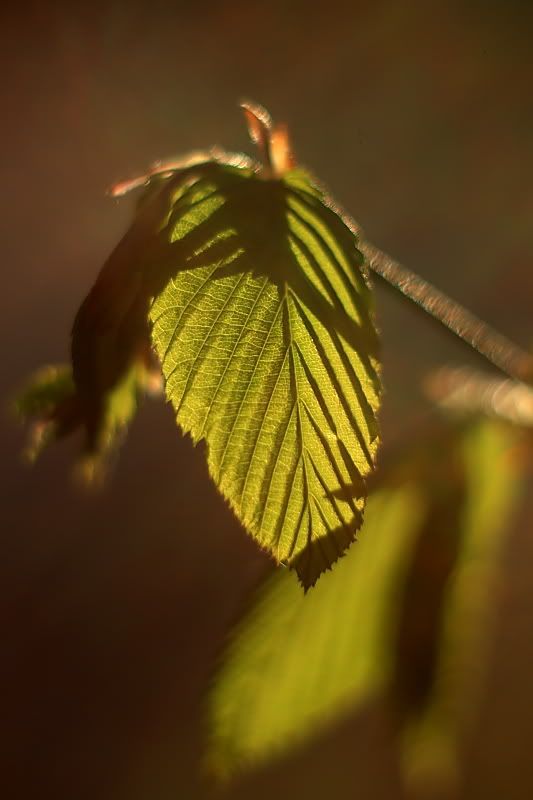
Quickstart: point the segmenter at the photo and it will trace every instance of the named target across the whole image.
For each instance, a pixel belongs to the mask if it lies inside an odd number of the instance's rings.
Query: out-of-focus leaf
[[[69,432],[75,423],[74,397],[75,391],[71,367],[67,365],[49,365],[40,369],[31,376],[15,398],[13,404],[15,412],[22,422],[30,423],[30,427],[25,455],[30,461],[34,461],[47,444]]]
[[[74,392],[74,386],[71,368],[67,365],[49,365],[40,369],[30,377],[13,402],[15,412],[23,419],[40,415],[45,416],[51,413],[56,406],[71,396]]]
[[[404,767],[407,777],[414,782],[436,782],[442,785],[455,780],[461,748],[471,729],[482,690],[490,632],[491,611],[498,595],[501,550],[523,487],[523,450],[525,434],[521,429],[505,423],[480,419],[465,426],[461,445],[467,484],[461,511],[462,524],[456,541],[451,540],[450,547],[456,551],[455,565],[443,587],[441,619],[437,633],[437,651],[431,689],[424,704],[404,721],[403,736]],[[431,640],[422,636],[418,647],[431,647]]]
[[[396,595],[408,569],[410,556],[423,509],[419,495],[413,486],[379,490],[369,498],[364,525],[357,543],[332,571],[324,576],[311,593],[303,596],[288,573],[276,573],[266,584],[250,611],[232,635],[210,701],[210,723],[209,766],[221,775],[264,761],[315,734],[324,726],[387,686],[391,679],[393,656],[390,642],[395,622]]]
[[[448,412],[460,415],[471,414],[475,411],[525,427],[533,428],[533,386],[508,378],[504,378],[466,367],[443,367],[429,374],[425,381],[425,390],[429,397]]]
[[[172,206],[160,235],[169,241],[168,263],[172,277],[151,307],[152,339],[162,365],[167,395],[176,410],[177,423],[197,441],[206,440],[209,472],[249,533],[278,560],[295,568],[306,588],[347,549],[361,523],[366,492],[365,479],[373,471],[378,441],[377,409],[381,390],[372,300],[355,232],[335,213],[328,198],[305,171],[295,168],[270,177],[249,169],[213,164],[190,176],[175,192]],[[287,163],[287,143],[281,140],[276,160]]]
[[[69,434],[76,430],[87,426],[87,419],[69,365],[43,367],[31,377],[14,401],[15,411],[22,421],[29,424],[28,443],[24,455],[31,461],[35,460],[48,444]],[[94,421],[94,437],[86,445],[78,464],[78,476],[88,483],[92,483],[103,475],[106,461],[136,412],[140,394],[152,388],[154,381],[153,374],[142,360],[137,360],[117,381],[104,396],[98,416]]]
[[[269,580],[243,621],[235,630],[223,658],[210,699],[208,764],[221,776],[263,762],[304,741],[379,692],[389,698],[391,711],[405,737],[405,753],[409,771],[430,754],[432,744],[444,735],[450,753],[452,719],[445,714],[450,702],[448,690],[444,698],[443,677],[451,660],[459,658],[466,644],[473,653],[488,597],[488,578],[513,500],[517,474],[510,452],[518,432],[484,421],[462,430],[449,430],[449,452],[441,432],[428,446],[431,458],[417,457],[398,462],[369,500],[359,542],[310,595],[300,597],[286,574],[278,574]],[[471,699],[454,684],[452,704],[468,704]],[[435,732],[423,753],[417,732],[431,729]]]
[[[50,402],[46,408],[31,408],[27,400],[18,403],[23,416],[34,421],[30,434],[30,453],[34,458],[47,443],[81,429],[84,439],[78,474],[89,484],[102,477],[107,460],[133,417],[141,395],[153,387],[155,375],[160,372],[150,348],[148,313],[153,294],[169,279],[163,267],[159,270],[151,268],[165,259],[157,233],[168,210],[168,198],[163,191],[155,191],[149,186],[144,201],[140,206],[132,225],[105,263],[77,313],[73,325],[71,347],[72,368],[53,373],[36,374],[29,390],[24,393],[27,397],[47,396]]]

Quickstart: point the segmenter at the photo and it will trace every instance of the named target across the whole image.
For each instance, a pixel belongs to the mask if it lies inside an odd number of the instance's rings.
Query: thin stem
[[[492,375],[465,367],[442,367],[427,375],[423,383],[426,394],[436,403],[446,409],[464,414],[480,410],[484,415],[504,419],[522,427],[533,428],[533,387],[508,379],[496,378]]]
[[[385,281],[404,295],[474,348],[498,368],[511,377],[524,383],[533,384],[533,356],[513,343],[449,297],[369,243],[360,242],[359,247],[366,257],[370,269]]]

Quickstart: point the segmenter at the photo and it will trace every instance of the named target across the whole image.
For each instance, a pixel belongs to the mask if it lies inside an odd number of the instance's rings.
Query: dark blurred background
[[[111,182],[142,172],[153,160],[216,143],[235,151],[249,147],[237,104],[242,96],[257,100],[290,125],[297,157],[312,167],[375,242],[525,346],[532,342],[533,252],[533,4],[529,2],[280,2],[170,3],[129,1],[80,5],[13,3],[0,12],[2,230],[3,298],[0,322],[2,404],[34,367],[67,359],[69,329],[77,306],[131,217],[131,200],[110,200],[104,192]],[[268,563],[242,531],[208,479],[202,452],[177,433],[169,408],[147,402],[134,425],[108,488],[92,497],[74,487],[68,475],[75,442],[51,450],[32,471],[20,464],[21,433],[5,413],[2,417],[0,604],[1,771],[2,797],[119,800],[322,797],[400,798],[397,770],[378,707],[371,707],[324,736],[313,746],[221,793],[202,780],[199,767],[203,732],[203,694],[227,628]],[[523,508],[505,552],[505,584],[496,608],[488,685],[466,764],[464,798],[533,798],[533,544],[530,508]],[[376,299],[384,343],[384,436],[392,439],[414,423],[424,406],[418,381],[429,367],[448,362],[483,366],[481,358],[381,288]]]

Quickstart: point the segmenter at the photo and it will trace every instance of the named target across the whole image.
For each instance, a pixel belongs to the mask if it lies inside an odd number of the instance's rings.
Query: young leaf
[[[457,654],[479,645],[478,630],[488,604],[489,566],[494,563],[495,550],[515,495],[516,471],[508,454],[518,435],[510,429],[483,421],[467,430],[456,451],[457,434],[450,431],[450,453],[435,463],[435,451],[447,446],[441,436],[430,444],[428,459],[408,456],[384,476],[384,485],[371,495],[357,546],[307,595],[300,595],[287,573],[277,573],[265,584],[254,605],[235,630],[225,653],[209,700],[209,766],[221,777],[256,765],[290,750],[380,692],[390,698],[394,716],[409,733],[408,768],[416,767],[418,757],[429,762],[434,755],[436,741],[454,736],[458,707],[467,705],[473,693],[453,695],[465,686],[446,675],[452,663],[458,664]],[[437,510],[444,511],[446,501],[461,492],[464,503],[440,524]],[[473,598],[470,579],[475,569],[477,589]],[[424,739],[416,731],[432,734],[424,751]],[[460,529],[446,529],[446,519]],[[438,692],[444,685],[448,692],[444,698]],[[429,559],[420,557],[421,545]]]
[[[260,545],[296,570],[306,589],[348,548],[360,526],[366,497],[366,479],[373,470],[378,443],[377,411],[381,392],[377,337],[366,271],[354,228],[336,212],[330,200],[306,171],[296,168],[285,126],[273,126],[267,112],[249,103],[244,106],[249,128],[263,155],[263,165],[216,150],[153,166],[145,176],[120,183],[111,190],[115,197],[146,184],[133,224],[110,256],[75,318],[72,336],[72,359],[74,422],[69,418],[68,430],[79,425],[85,429],[85,452],[94,463],[108,450],[114,428],[124,428],[131,415],[141,385],[129,379],[146,356],[150,316],[152,343],[163,369],[167,397],[175,408],[178,425],[196,441],[205,440],[210,473],[242,523]],[[127,412],[114,415],[114,398],[128,387]]]
[[[22,418],[33,422],[27,455],[34,459],[48,443],[80,429],[85,434],[79,473],[84,481],[91,483],[102,478],[107,460],[134,416],[141,395],[155,390],[161,373],[151,351],[148,319],[149,307],[153,296],[168,280],[165,261],[168,245],[157,236],[168,212],[169,206],[168,188],[169,166],[152,169],[149,175],[129,183],[135,186],[140,181],[148,186],[139,203],[134,222],[105,262],[93,286],[79,308],[73,324],[71,347],[72,367],[46,368],[33,375],[28,386],[15,403]],[[196,165],[201,159],[200,154],[193,154],[182,163]],[[43,398],[48,401],[44,404],[29,401]],[[127,185],[115,193],[127,192],[131,186]]]
[[[373,469],[378,442],[377,411],[380,393],[376,332],[373,321],[372,300],[355,234],[332,209],[327,198],[304,170],[293,168],[274,180],[250,170],[212,164],[178,187],[163,232],[169,242],[169,267],[174,266],[173,277],[157,296],[151,310],[153,344],[161,362],[168,396],[176,411],[177,423],[197,441],[207,441],[209,472],[252,537],[279,561],[294,566],[306,588],[349,547],[362,520],[366,478]]]
[[[40,369],[32,375],[13,401],[13,409],[21,421],[30,423],[27,447],[24,454],[29,461],[34,461],[46,445],[70,432],[76,424],[76,416],[74,399],[75,389],[71,367],[67,365],[48,365]]]
[[[135,360],[129,368],[102,397],[98,415],[92,418],[92,426],[72,376],[72,369],[66,365],[44,367],[31,376],[26,386],[14,400],[14,409],[20,419],[30,425],[25,456],[33,462],[47,445],[70,434],[79,428],[85,428],[86,440],[82,456],[78,464],[78,475],[85,482],[90,484],[102,478],[107,459],[136,412],[139,395],[154,386],[153,374],[142,360]],[[87,436],[89,430],[94,431],[94,437]]]

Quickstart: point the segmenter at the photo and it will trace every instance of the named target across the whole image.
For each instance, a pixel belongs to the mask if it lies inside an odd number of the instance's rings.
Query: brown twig
[[[470,345],[497,367],[511,377],[529,385],[533,385],[533,355],[524,350],[499,333],[452,299],[423,279],[403,266],[371,244],[361,242],[359,247],[366,257],[369,268],[380,277]]]

